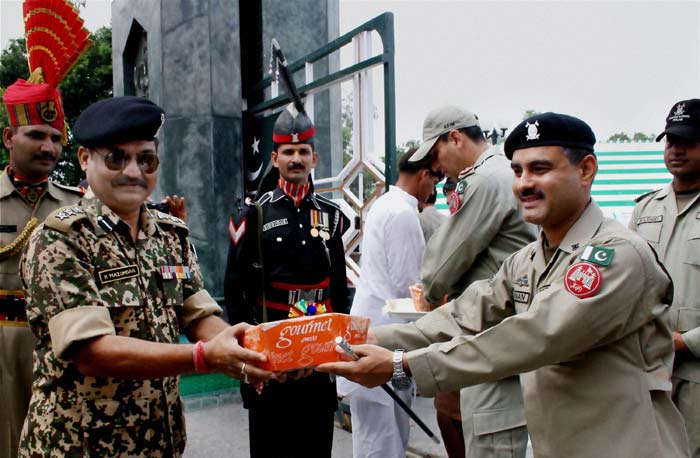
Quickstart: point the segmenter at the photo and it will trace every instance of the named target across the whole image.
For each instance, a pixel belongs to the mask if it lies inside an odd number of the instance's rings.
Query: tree
[[[58,87],[61,92],[68,125],[73,126],[79,114],[89,105],[101,99],[111,97],[113,92],[111,50],[111,29],[104,27],[97,30],[91,37],[93,44],[79,60]],[[0,56],[0,90],[13,83],[18,78],[26,79],[29,75],[27,63],[25,39],[13,39]],[[77,185],[84,177],[77,160],[77,145],[69,134],[68,144],[64,146],[62,155],[52,177],[56,181],[69,185]],[[7,164],[7,155],[0,154],[0,167],[4,168]],[[0,126],[7,126],[7,119],[0,116]]]
[[[636,132],[630,137],[627,133],[623,132],[619,132],[612,135],[608,138],[608,142],[628,142],[632,141],[637,142],[642,142],[653,141],[656,136],[654,133],[648,134],[641,132]]]

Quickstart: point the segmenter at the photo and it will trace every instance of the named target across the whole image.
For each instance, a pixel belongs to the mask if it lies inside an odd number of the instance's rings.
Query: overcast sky
[[[498,1],[419,1],[341,0],[341,34],[385,11],[391,11],[395,14],[397,142],[420,137],[423,118],[430,109],[446,103],[458,104],[475,112],[487,124],[508,127],[519,121],[524,110],[557,111],[578,116],[589,122],[600,140],[617,131],[659,132],[663,127],[665,115],[675,101],[700,96],[700,1]],[[0,0],[0,44],[4,48],[8,40],[22,35],[20,0]],[[110,0],[88,0],[82,15],[91,31],[110,22]]]

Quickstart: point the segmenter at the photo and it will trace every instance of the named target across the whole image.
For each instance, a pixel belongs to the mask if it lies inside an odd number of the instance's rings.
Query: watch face
[[[391,379],[391,383],[393,387],[397,390],[402,390],[400,391],[407,390],[411,385],[411,378],[410,378],[406,376],[401,376],[403,377],[394,377]]]

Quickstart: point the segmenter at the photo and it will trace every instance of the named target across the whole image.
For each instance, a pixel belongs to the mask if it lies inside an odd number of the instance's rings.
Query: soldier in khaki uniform
[[[422,266],[421,277],[425,298],[432,308],[439,306],[446,297],[451,300],[457,298],[471,283],[494,276],[506,258],[536,239],[536,229],[523,221],[522,214],[511,190],[513,175],[508,162],[499,147],[488,145],[475,114],[454,106],[436,108],[427,115],[423,128],[423,142],[413,159],[417,156],[419,160],[428,155],[433,156],[433,167],[458,181],[455,192],[450,195],[449,203],[452,216],[435,234],[427,245]],[[522,394],[518,375],[462,389],[460,393],[439,393],[436,397],[438,420],[450,458],[460,456],[456,442],[450,439],[451,424],[458,420],[460,411],[465,452],[461,456],[484,458],[499,456],[525,457],[527,440]]]
[[[671,310],[671,322],[676,353],[673,376],[673,400],[684,417],[693,457],[700,457],[700,132],[700,99],[690,99],[674,104],[667,118],[665,130],[658,136],[657,141],[666,136],[665,162],[668,169],[673,175],[673,182],[661,189],[638,197],[629,228],[636,231],[651,244],[668,271],[674,283],[674,298]]]
[[[27,324],[24,301],[19,274],[20,255],[31,233],[48,214],[57,208],[77,202],[81,195],[80,190],[49,181],[48,176],[56,166],[62,150],[64,117],[59,90],[48,84],[34,84],[19,80],[5,90],[3,99],[11,125],[3,129],[3,144],[9,152],[9,165],[0,175],[0,404],[3,412],[0,416],[0,456],[16,457],[19,438],[31,395],[33,338]]]
[[[339,373],[371,387],[393,377],[413,376],[420,391],[429,394],[521,374],[528,428],[536,457],[587,458],[612,457],[661,458],[689,456],[688,444],[682,418],[670,398],[673,349],[668,313],[673,291],[671,281],[649,245],[640,237],[604,215],[591,199],[590,189],[598,168],[593,149],[595,138],[589,126],[577,118],[554,113],[544,113],[526,119],[511,132],[504,147],[515,175],[513,191],[520,201],[525,221],[541,225],[540,238],[508,258],[493,278],[471,284],[461,296],[412,324],[377,327],[368,339],[396,352],[371,345],[355,346],[360,361],[322,365],[317,369]]]
[[[75,456],[180,457],[185,447],[185,432],[182,405],[178,390],[179,373],[217,371],[248,381],[249,375],[263,380],[273,375],[245,363],[265,360],[263,355],[240,348],[236,337],[250,325],[228,326],[218,315],[222,311],[203,287],[202,276],[187,237],[188,229],[181,219],[147,209],[144,202],[155,186],[158,163],[156,134],[164,122],[163,109],[141,97],[121,97],[99,101],[86,109],[75,123],[74,134],[81,146],[77,154],[93,194],[75,205],[57,210],[33,233],[21,262],[21,274],[26,293],[28,322],[38,341],[34,356],[34,382],[29,410],[20,441],[20,457]],[[197,343],[193,345],[177,344],[181,332]]]

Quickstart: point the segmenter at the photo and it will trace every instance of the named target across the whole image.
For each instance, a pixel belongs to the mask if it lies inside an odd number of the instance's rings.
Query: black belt
[[[300,288],[289,290],[280,289],[269,286],[266,291],[266,300],[291,306],[304,299],[308,302],[322,302],[329,297],[330,289],[329,287],[322,288],[302,289]]]

